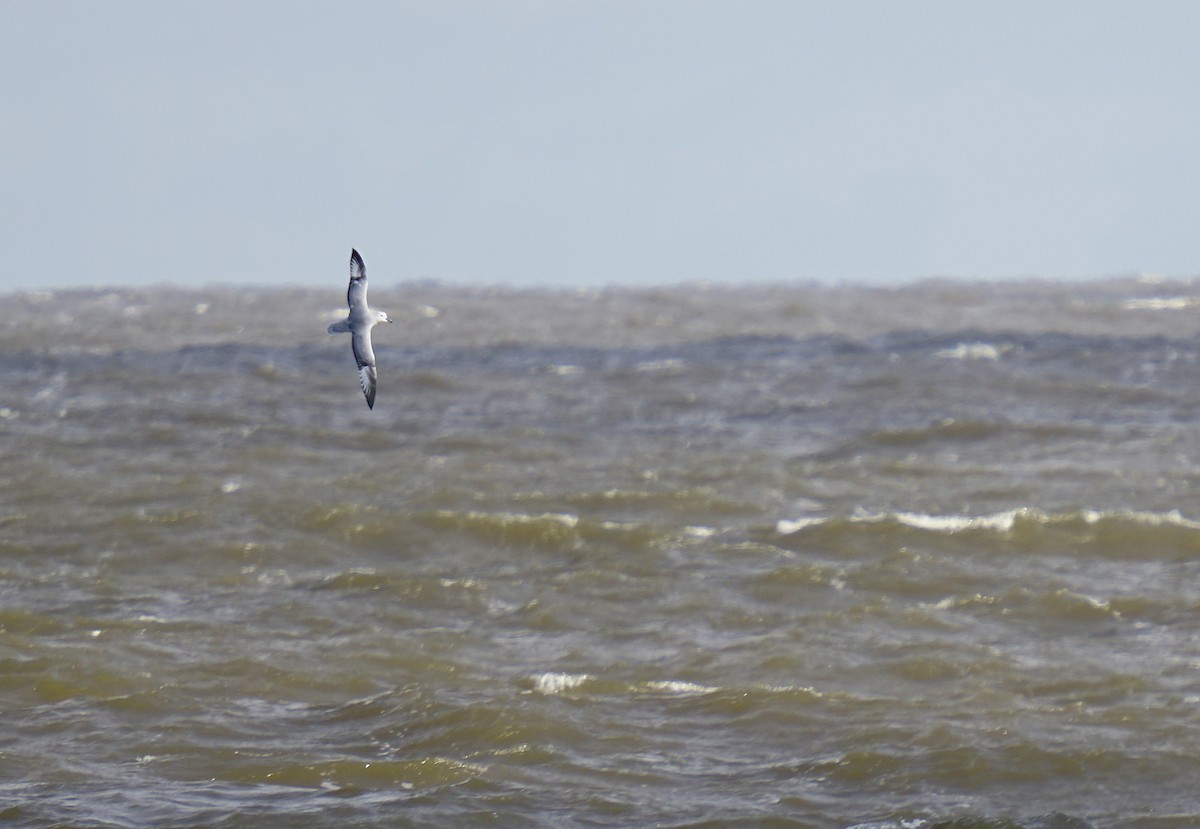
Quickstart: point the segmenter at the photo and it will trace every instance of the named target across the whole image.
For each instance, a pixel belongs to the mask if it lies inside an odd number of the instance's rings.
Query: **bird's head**
[[[390,319],[386,312],[378,311],[376,314],[376,322],[385,322],[390,323],[395,322],[391,319]]]

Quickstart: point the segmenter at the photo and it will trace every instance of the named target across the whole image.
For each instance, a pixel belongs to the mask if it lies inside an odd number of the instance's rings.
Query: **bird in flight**
[[[352,248],[350,263],[350,277],[347,299],[349,307],[349,316],[345,319],[330,325],[327,330],[329,334],[352,333],[352,347],[359,371],[360,384],[369,408],[373,409],[376,394],[377,380],[376,363],[371,340],[371,330],[379,322],[393,322],[385,312],[371,309],[367,303],[367,282],[365,265],[358,251]]]

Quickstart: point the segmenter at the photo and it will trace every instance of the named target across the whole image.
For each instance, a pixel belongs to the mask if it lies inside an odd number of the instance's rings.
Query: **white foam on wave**
[[[574,529],[579,522],[579,517],[569,513],[548,513],[535,514],[512,512],[496,512],[472,511],[461,513],[451,510],[437,510],[435,513],[439,518],[483,522],[495,522],[503,524],[520,525],[543,523],[556,523],[568,529]]]
[[[931,606],[938,610],[950,610],[977,605],[993,605],[998,601],[995,596],[987,595],[980,593],[976,593],[966,596],[950,596],[938,601]]]
[[[1088,524],[1096,524],[1107,519],[1123,520],[1150,526],[1174,526],[1182,528],[1200,530],[1200,522],[1184,517],[1179,510],[1173,510],[1163,513],[1128,510],[1105,511],[1085,510],[1080,513],[1080,517]]]
[[[1200,305],[1200,297],[1192,296],[1182,296],[1178,297],[1158,297],[1129,299],[1123,302],[1122,307],[1126,310],[1142,310],[1159,311],[1186,310]]]
[[[781,535],[790,535],[812,526],[819,526],[828,522],[830,519],[823,517],[805,517],[797,519],[781,519],[776,522],[776,532]]]
[[[896,820],[875,821],[857,824],[847,827],[847,829],[926,829],[931,826],[930,822],[921,818],[901,818]]]
[[[1010,345],[997,346],[989,343],[976,342],[972,343],[961,343],[950,349],[943,349],[935,352],[934,356],[938,358],[979,361],[998,361],[1003,354],[1012,349]]]
[[[588,674],[572,674],[552,672],[548,672],[533,677],[533,690],[544,695],[554,695],[566,692],[577,688],[594,677]]]
[[[486,585],[478,579],[467,577],[465,578],[442,578],[438,580],[439,585],[444,588],[459,588],[469,590],[477,591],[486,589]]]
[[[650,681],[645,683],[644,687],[651,691],[681,696],[692,696],[716,693],[720,689],[712,686],[706,686],[684,681],[666,680],[662,681]]]
[[[1053,514],[1029,507],[975,516],[965,515],[936,515],[913,512],[862,512],[846,518],[849,523],[874,524],[892,521],[914,528],[933,532],[952,533],[973,530],[1011,532],[1020,520],[1042,525],[1060,524],[1080,520],[1092,526],[1107,520],[1124,521],[1149,526],[1171,526],[1200,531],[1200,522],[1183,516],[1179,510],[1164,512],[1153,512],[1130,510],[1083,510],[1078,512]],[[810,527],[826,525],[834,519],[827,517],[804,517],[797,519],[781,519],[776,522],[776,532],[781,535],[790,535]]]
[[[1010,510],[982,516],[938,515],[910,512],[899,512],[859,513],[848,518],[848,522],[862,524],[876,524],[892,521],[915,528],[938,532],[955,532],[972,529],[989,529],[1003,531],[1011,530],[1019,516],[1027,514],[1027,510]],[[794,520],[783,519],[776,521],[776,532],[782,535],[790,535],[810,527],[828,524],[833,519],[826,517],[806,517]]]
[[[571,529],[576,527],[580,520],[578,516],[568,513],[545,513],[533,515],[514,513],[503,513],[505,520],[515,523],[532,523],[547,522],[559,524],[566,528]]]
[[[956,515],[938,516],[916,513],[897,513],[893,516],[896,521],[910,527],[938,532],[956,532],[975,529],[986,529],[1006,532],[1011,530],[1024,511],[1020,510],[1010,510],[982,516],[960,516]]]

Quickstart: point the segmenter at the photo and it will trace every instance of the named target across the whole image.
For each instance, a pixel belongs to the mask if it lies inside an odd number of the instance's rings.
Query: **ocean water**
[[[1200,283],[1130,278],[1092,282],[918,283],[897,288],[785,286],[537,291],[374,283],[371,300],[399,322],[376,329],[380,392],[373,412],[363,403],[347,338],[324,333],[343,306],[344,282],[334,275],[328,289],[125,289],[6,294],[0,316],[0,821],[12,827],[812,827],[816,829],[1180,829],[1200,822]]]

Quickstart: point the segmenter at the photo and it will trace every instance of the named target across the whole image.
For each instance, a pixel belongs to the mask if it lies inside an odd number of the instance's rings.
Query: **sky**
[[[320,285],[344,279],[351,246],[362,252],[373,281],[560,287],[808,281],[891,284],[926,278],[1087,278],[1139,273],[1188,278],[1200,272],[1200,4],[1189,0],[951,1],[919,0],[453,0],[358,2],[0,0],[0,291],[119,285],[232,283]]]

